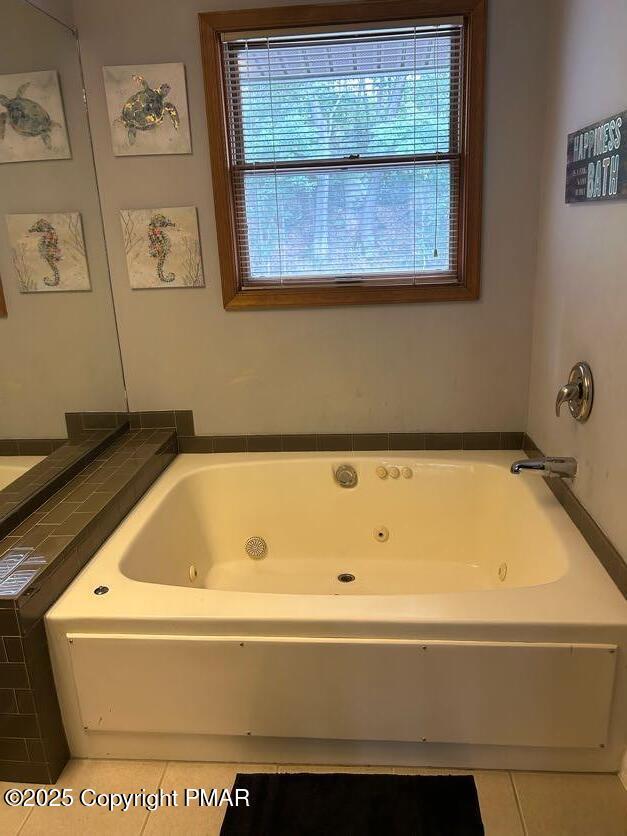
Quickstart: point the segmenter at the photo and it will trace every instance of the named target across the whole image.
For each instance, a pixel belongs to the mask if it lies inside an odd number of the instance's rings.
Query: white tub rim
[[[313,453],[264,453],[180,454],[152,486],[47,614],[47,620],[68,620],[77,625],[90,623],[92,630],[110,629],[112,624],[137,632],[163,624],[182,632],[248,633],[265,635],[286,634],[306,630],[308,635],[377,635],[378,624],[402,634],[422,626],[446,625],[591,626],[627,626],[627,603],[558,501],[538,478],[529,489],[546,492],[542,499],[568,545],[570,565],[562,578],[539,586],[508,589],[402,595],[366,595],[334,596],[257,592],[237,592],[175,587],[129,579],[120,569],[125,539],[131,538],[142,520],[181,476],[208,468],[266,461],[324,459],[337,463],[357,458],[394,462],[408,459],[473,462],[503,468],[524,454],[520,451],[341,451]],[[108,586],[108,594],[94,596],[95,587]]]

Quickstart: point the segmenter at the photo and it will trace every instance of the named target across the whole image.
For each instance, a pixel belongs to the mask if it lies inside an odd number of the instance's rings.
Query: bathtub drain
[[[355,580],[355,576],[353,574],[349,573],[342,573],[337,576],[338,581],[342,583],[349,583],[354,581]]]

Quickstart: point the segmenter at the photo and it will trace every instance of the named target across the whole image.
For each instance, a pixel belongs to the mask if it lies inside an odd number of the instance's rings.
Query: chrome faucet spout
[[[542,458],[518,460],[511,465],[511,474],[518,475],[524,472],[535,473],[545,477],[550,477],[573,478],[577,472],[577,463],[576,459],[569,457],[542,457]]]

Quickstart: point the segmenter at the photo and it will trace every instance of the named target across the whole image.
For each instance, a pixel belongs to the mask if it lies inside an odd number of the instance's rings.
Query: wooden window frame
[[[483,162],[485,55],[486,47],[486,0],[369,0],[365,2],[327,5],[305,5],[200,13],[199,18],[218,245],[224,306],[228,310],[422,302],[472,301],[480,296],[481,231]],[[458,233],[457,281],[407,286],[342,285],[241,287],[238,274],[235,228],[234,201],[231,185],[225,82],[221,53],[221,37],[223,33],[339,24],[344,25],[451,16],[463,17],[464,41],[464,88],[462,92],[462,120]]]

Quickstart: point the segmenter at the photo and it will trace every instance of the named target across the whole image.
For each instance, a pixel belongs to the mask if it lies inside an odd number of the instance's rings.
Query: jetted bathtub
[[[150,489],[45,617],[51,655],[66,730],[74,756],[408,764],[614,771],[619,767],[625,737],[627,700],[627,603],[543,481],[535,476],[511,476],[509,466],[521,453],[505,452],[181,454]],[[359,478],[355,488],[340,487],[334,473],[341,464],[352,464]]]

